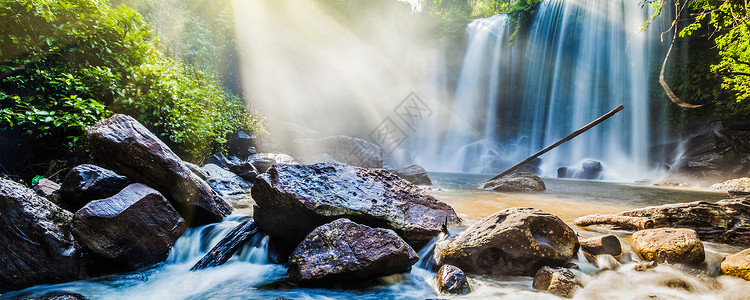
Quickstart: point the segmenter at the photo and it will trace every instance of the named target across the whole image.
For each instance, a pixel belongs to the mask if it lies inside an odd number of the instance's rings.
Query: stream
[[[408,273],[383,277],[365,286],[327,289],[299,287],[286,281],[286,267],[270,262],[267,237],[257,233],[226,265],[193,272],[188,270],[233,228],[249,215],[247,211],[238,211],[220,223],[190,229],[179,239],[165,262],[137,272],[102,277],[53,285],[42,285],[1,295],[0,300],[38,296],[52,292],[68,292],[81,294],[90,299],[385,299],[487,299],[560,299],[553,295],[534,291],[531,277],[511,276],[492,278],[469,276],[473,292],[464,296],[439,295],[434,287],[435,273],[428,258],[434,241],[419,252],[421,259]],[[536,194],[495,193],[473,189],[492,175],[430,173],[435,185],[427,189],[437,198],[453,206],[463,221],[463,227],[505,208],[518,206],[535,207],[556,215],[570,224],[575,217],[595,213],[615,213],[625,210],[653,205],[701,200],[715,202],[723,198],[725,194],[681,189],[672,189],[610,182],[545,179],[547,192]],[[607,255],[597,256],[597,266],[586,261],[581,252],[578,258],[573,260],[581,269],[573,271],[585,286],[576,292],[575,299],[746,299],[750,288],[750,281],[719,275],[719,265],[723,256],[743,250],[737,247],[706,242],[706,263],[696,268],[677,267],[664,264],[644,271],[636,271],[638,258],[628,232],[591,227],[587,229],[571,226],[582,236],[610,233],[617,235],[623,244],[624,254],[616,259]],[[454,228],[451,233],[459,232],[462,228]]]

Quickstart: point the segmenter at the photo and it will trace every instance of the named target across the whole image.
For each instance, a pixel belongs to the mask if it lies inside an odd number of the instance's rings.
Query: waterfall
[[[444,146],[437,156],[425,159],[438,165],[431,170],[455,172],[490,173],[499,172],[560,139],[620,104],[626,107],[624,111],[589,131],[543,156],[540,168],[543,176],[554,176],[558,168],[579,165],[586,159],[600,160],[606,169],[605,179],[638,179],[647,176],[650,168],[648,147],[663,138],[662,134],[650,129],[649,120],[665,118],[649,108],[650,97],[658,69],[669,42],[659,41],[659,35],[668,20],[660,17],[647,32],[640,32],[652,12],[632,0],[547,0],[540,5],[526,37],[510,42],[511,28],[506,28],[507,17],[502,15],[476,20],[467,27],[468,43],[450,114],[438,119],[449,120],[450,128],[438,137]]]

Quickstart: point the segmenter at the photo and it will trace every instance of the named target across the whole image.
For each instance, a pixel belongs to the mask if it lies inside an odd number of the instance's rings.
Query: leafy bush
[[[20,0],[0,2],[0,87],[0,130],[45,139],[72,147],[80,145],[79,139],[90,125],[114,112],[132,115],[144,124],[181,155],[190,160],[197,160],[221,146],[230,132],[238,130],[263,131],[255,116],[247,113],[241,100],[223,90],[214,78],[182,63],[167,58],[155,48],[152,33],[139,14],[124,6],[111,8],[106,1],[90,0]]]

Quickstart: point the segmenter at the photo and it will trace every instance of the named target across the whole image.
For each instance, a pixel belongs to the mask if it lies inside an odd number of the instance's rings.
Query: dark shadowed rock
[[[680,263],[694,265],[702,263],[705,258],[705,254],[703,245],[695,231],[691,229],[683,228],[658,228],[654,229],[642,230],[633,234],[633,240],[641,256],[646,260],[659,262]]]
[[[254,135],[250,135],[242,131],[236,131],[232,136],[229,142],[229,151],[230,155],[234,155],[241,158],[245,158],[249,156],[257,153],[255,147],[257,143],[257,137]]]
[[[682,150],[680,156],[674,158],[674,162],[669,171],[670,177],[687,178],[694,180],[718,181],[747,176],[750,172],[750,146],[747,142],[750,138],[750,133],[741,131],[723,130],[715,130],[694,136],[684,141],[680,146]]]
[[[252,184],[246,181],[238,175],[213,164],[207,164],[201,168],[207,175],[206,182],[218,193],[224,197],[245,194],[247,189],[251,189]]]
[[[536,272],[532,285],[534,289],[549,292],[557,296],[568,298],[572,298],[573,294],[580,284],[573,273],[569,269],[563,268],[551,268],[547,266],[544,266]]]
[[[251,161],[245,160],[238,164],[230,166],[229,170],[239,176],[243,179],[250,183],[254,183],[256,178],[259,173]]]
[[[581,168],[574,173],[574,178],[582,179],[595,180],[601,179],[603,172],[603,166],[601,162],[596,160],[591,159],[587,159],[581,162]]]
[[[726,275],[742,278],[750,281],[750,249],[746,249],[738,253],[730,255],[724,258],[721,263],[721,274]]]
[[[79,253],[70,230],[72,214],[38,195],[33,191],[16,182],[0,178],[0,237],[0,292],[22,289],[34,285],[56,283],[79,279],[79,262],[77,258]]]
[[[224,264],[257,232],[257,225],[251,220],[245,220],[231,231],[199,261],[190,269],[192,271],[199,270]]]
[[[541,266],[561,266],[578,252],[579,244],[575,232],[561,220],[555,216],[533,208],[509,208],[481,220],[463,231],[456,237],[436,243],[434,258],[437,264],[449,264],[454,265],[469,273],[499,275],[517,275],[532,276]]]
[[[311,165],[276,164],[265,174],[260,175],[252,189],[252,197],[256,200],[255,218],[261,230],[268,234],[284,248],[292,249],[314,229],[319,226],[339,218],[348,218],[355,222],[369,226],[392,229],[411,245],[418,247],[423,245],[439,234],[446,223],[458,221],[458,217],[450,206],[437,200],[422,189],[406,181],[383,169],[368,169],[339,164],[322,163]]]
[[[209,176],[203,171],[201,167],[195,164],[187,162],[184,162],[187,167],[196,175],[200,178],[204,180]]]
[[[91,201],[110,197],[116,194],[130,184],[130,180],[124,176],[119,175],[110,170],[93,165],[87,164],[74,167],[67,175],[63,181],[60,192],[62,202],[72,211],[76,211]]]
[[[178,213],[158,191],[142,184],[136,183],[128,186],[119,193],[109,198],[90,202],[75,213],[73,220],[73,233],[77,240],[81,243],[90,251],[103,259],[104,263],[116,269],[127,270],[133,270],[163,261],[176,241],[186,229],[185,223]]]
[[[291,146],[297,158],[304,163],[313,163],[330,162],[331,159],[337,162],[365,168],[383,168],[383,150],[378,146],[362,139],[342,135],[334,136],[316,139],[300,139],[292,141]]]
[[[597,236],[589,237],[579,237],[579,242],[582,250],[592,255],[596,255],[607,254],[614,256],[619,256],[622,252],[622,248],[621,244],[619,240],[616,236],[610,234],[610,235]]]
[[[196,225],[220,221],[231,212],[232,208],[204,181],[196,175],[162,142],[138,122],[129,116],[116,114],[109,118],[98,122],[87,131],[89,146],[98,157],[112,166],[116,167],[122,173],[134,179],[157,189],[174,204],[176,208],[189,224]]]
[[[438,289],[441,293],[455,294],[462,295],[470,293],[471,291],[467,278],[463,271],[457,267],[446,264],[439,269],[436,277]]]
[[[489,181],[483,184],[480,188],[487,190],[493,190],[497,192],[538,192],[545,191],[546,187],[541,178],[531,173],[514,173],[504,177]]]
[[[339,219],[315,229],[298,245],[289,258],[290,267],[289,272],[289,278],[296,282],[317,284],[367,279],[408,271],[411,266],[419,260],[415,251],[392,230],[377,228],[373,228],[355,223],[347,219]]]
[[[205,160],[205,164],[212,164],[217,165],[228,170],[231,165],[239,164],[242,160],[238,158],[233,156],[227,157],[222,152],[218,152],[208,156]]]
[[[698,202],[665,205],[643,208],[620,213],[619,215],[645,217],[653,220],[655,227],[667,227],[690,228],[696,231],[702,240],[713,241],[731,244],[750,246],[750,199],[727,199],[716,203]]]
[[[43,197],[47,199],[52,201],[52,200],[59,192],[61,185],[55,182],[45,178],[42,178],[33,188],[34,192]]]
[[[391,171],[400,177],[414,184],[419,185],[431,185],[432,183],[425,169],[418,165],[411,165],[406,167]]]

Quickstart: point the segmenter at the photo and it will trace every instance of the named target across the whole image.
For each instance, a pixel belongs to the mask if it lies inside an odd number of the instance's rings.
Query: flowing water
[[[17,292],[4,294],[0,298],[26,297],[61,291],[79,293],[91,299],[369,299],[488,298],[504,299],[558,299],[550,294],[535,292],[531,287],[532,277],[513,276],[489,278],[474,275],[469,279],[474,292],[460,298],[435,293],[433,263],[428,258],[432,249],[432,243],[420,251],[421,261],[408,273],[381,278],[366,287],[350,288],[302,288],[286,282],[286,267],[269,262],[268,237],[258,234],[225,265],[194,272],[189,271],[190,267],[211,249],[214,245],[247,216],[236,214],[221,223],[190,229],[178,241],[165,263],[136,272],[54,285],[38,286]],[[476,190],[476,186],[490,176],[442,173],[433,173],[432,178],[435,185],[428,190],[436,197],[452,205],[463,219],[463,226],[467,226],[479,219],[505,208],[514,206],[535,207],[557,215],[567,222],[578,216],[594,213],[612,213],[648,205],[699,200],[714,202],[723,198],[723,194],[698,191],[659,188],[594,181],[580,181],[547,179],[548,192],[536,194],[494,193]],[[576,298],[585,299],[745,299],[750,286],[745,280],[718,275],[718,265],[724,255],[741,251],[736,247],[705,242],[708,262],[697,269],[683,269],[666,265],[640,272],[634,270],[637,258],[632,252],[634,248],[627,232],[573,227],[581,235],[613,233],[620,237],[626,253],[617,259],[610,256],[598,256],[597,266],[580,259],[572,260],[581,267],[576,273],[585,286],[576,293]],[[454,228],[450,234],[458,233],[462,228]]]

